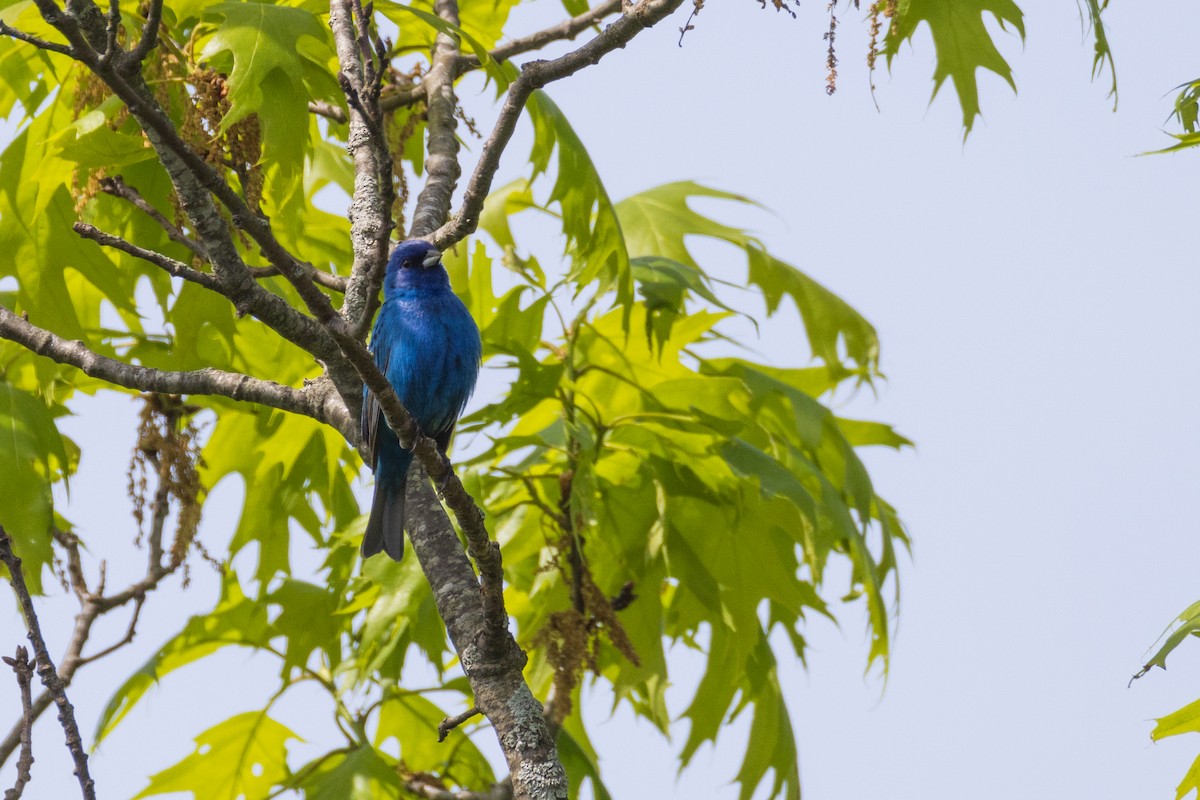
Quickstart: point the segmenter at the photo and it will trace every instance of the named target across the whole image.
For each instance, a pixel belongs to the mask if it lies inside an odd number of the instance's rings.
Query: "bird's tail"
[[[375,491],[370,515],[361,547],[361,556],[365,559],[382,551],[395,561],[402,560],[404,545],[405,494],[408,462],[398,476],[385,474],[377,470]]]

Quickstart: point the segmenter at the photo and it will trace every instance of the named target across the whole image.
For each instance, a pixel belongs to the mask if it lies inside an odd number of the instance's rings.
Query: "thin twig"
[[[116,249],[152,264],[158,267],[174,277],[178,277],[213,291],[220,291],[221,285],[214,275],[197,270],[184,263],[157,252],[140,247],[112,234],[100,230],[88,223],[75,222],[72,229],[80,236],[94,241],[101,245]]]
[[[12,586],[22,610],[30,641],[33,646],[39,677],[59,708],[59,720],[63,728],[67,746],[75,764],[74,772],[80,784],[82,795],[86,800],[95,800],[94,784],[88,769],[88,759],[74,715],[74,711],[48,652],[28,589],[25,583],[20,560],[11,548],[11,540],[4,528],[0,526],[0,559],[8,568]]]
[[[105,48],[101,56],[101,61],[106,64],[115,56],[118,50],[117,38],[121,22],[121,15],[118,0],[110,0],[109,10],[107,15],[106,28],[106,41]]]
[[[496,47],[490,54],[495,61],[506,61],[516,56],[540,49],[553,41],[566,40],[574,40],[580,33],[593,27],[606,17],[621,10],[622,0],[605,0],[594,7],[576,16],[532,34],[512,40]],[[480,66],[478,57],[471,52],[461,56],[459,66],[460,74],[468,69],[474,69]]]
[[[70,57],[74,57],[71,48],[67,46],[47,41],[31,34],[16,29],[0,20],[0,34],[32,45],[38,48]]]
[[[450,731],[458,727],[472,718],[482,713],[477,707],[473,706],[461,713],[444,719],[438,725],[438,739],[439,743],[444,742]]]
[[[206,252],[201,244],[188,236],[153,206],[133,187],[127,184],[121,176],[102,178],[99,182],[99,188],[107,194],[126,200],[155,221],[167,234],[170,239],[183,246],[205,261],[209,260]]]
[[[348,281],[346,277],[334,275],[318,269],[310,264],[304,264],[305,271],[311,280],[321,286],[340,293],[345,292]],[[273,267],[248,267],[249,272],[252,276],[259,279],[268,277],[277,276],[282,274],[278,268]]]
[[[20,754],[17,764],[17,777],[14,786],[5,792],[5,800],[19,800],[27,783],[31,778],[31,768],[34,761],[31,740],[32,727],[36,717],[33,711],[31,688],[34,665],[29,661],[28,652],[23,646],[17,646],[14,658],[3,657],[3,662],[11,667],[16,675],[21,698],[22,712],[20,722]]]
[[[136,634],[136,630],[140,615],[146,599],[145,594],[137,596],[133,612],[125,634],[121,639],[104,649],[79,660],[78,666],[82,666],[105,657],[127,645],[133,642]]]
[[[157,47],[163,7],[163,0],[150,0],[149,6],[140,39],[134,48],[129,52],[128,61],[131,65],[138,65],[144,60],[151,50]]]
[[[347,116],[345,111],[340,107],[325,101],[311,100],[308,104],[308,108],[310,112],[327,118],[342,124],[347,123]]]
[[[90,594],[82,568],[78,538],[74,533],[60,530],[56,527],[51,529],[51,534],[55,541],[67,551],[67,564],[66,569],[72,591],[81,602]],[[0,764],[4,760],[0,759]]]

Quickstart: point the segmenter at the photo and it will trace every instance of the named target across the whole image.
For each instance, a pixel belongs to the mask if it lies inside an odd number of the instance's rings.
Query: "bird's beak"
[[[436,250],[431,250],[423,259],[422,264],[424,268],[430,268],[440,263],[442,257],[442,253]]]

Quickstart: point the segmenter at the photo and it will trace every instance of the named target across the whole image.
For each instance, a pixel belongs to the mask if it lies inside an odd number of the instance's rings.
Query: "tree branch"
[[[554,41],[575,39],[581,32],[598,24],[600,20],[621,10],[623,0],[607,0],[581,14],[529,35],[501,44],[489,53],[490,57],[497,62],[506,61],[518,55],[537,50]],[[422,83],[409,89],[391,92],[381,97],[381,106],[386,112],[424,100],[427,96],[426,85]],[[455,62],[455,78],[481,67],[479,57],[472,53],[459,55]],[[340,109],[318,109],[310,102],[310,111],[338,120],[332,112],[340,112]]]
[[[119,5],[119,0],[110,0],[109,8],[105,30],[105,46],[100,58],[106,63],[110,62],[119,49],[117,41],[118,33],[121,23],[121,15]]]
[[[22,610],[30,641],[33,646],[38,675],[59,708],[59,720],[63,728],[67,745],[75,764],[74,772],[80,784],[82,794],[85,800],[95,800],[94,783],[88,771],[87,757],[72,706],[67,698],[63,684],[48,653],[32,601],[21,570],[21,561],[11,549],[11,540],[4,529],[0,526],[0,560],[7,566],[12,586]]]
[[[127,63],[139,65],[158,43],[158,33],[160,28],[163,5],[163,0],[150,0],[149,6],[140,39],[128,56]]]
[[[195,270],[177,261],[159,253],[141,248],[115,236],[101,232],[91,225],[77,222],[74,226],[76,232],[101,244],[116,248],[161,267],[170,274],[202,285],[211,290],[223,293],[223,286],[212,275]],[[207,253],[202,245],[185,234],[147,201],[142,196],[135,188],[126,184],[120,176],[100,179],[100,189],[108,194],[126,200],[155,221],[167,234],[170,239],[184,246],[199,258],[209,262]],[[347,279],[322,271],[308,264],[302,264],[309,279],[320,285],[335,291],[342,292],[346,291]],[[281,274],[277,267],[246,267],[250,274],[259,279]]]
[[[308,102],[308,108],[310,112],[327,118],[342,124],[347,122],[347,114],[340,107],[324,101],[318,101],[314,100]]]
[[[438,725],[439,743],[444,742],[450,731],[460,726],[472,718],[483,713],[475,706],[473,706],[462,713],[443,719]]]
[[[348,284],[348,279],[344,277],[335,275],[318,269],[310,264],[303,264],[304,271],[309,279],[317,284],[333,291],[345,292]],[[283,274],[275,267],[248,267],[250,274],[257,279],[275,276]]]
[[[100,189],[107,194],[126,200],[155,221],[167,234],[170,239],[185,247],[201,259],[208,261],[208,256],[202,245],[189,237],[145,199],[135,188],[125,183],[121,176],[103,177],[99,182]]]
[[[126,645],[132,643],[136,635],[136,629],[145,600],[145,593],[137,595],[133,613],[125,634],[120,640],[100,651],[79,659],[78,663],[79,667],[103,658],[120,649]]]
[[[378,75],[371,69],[374,80],[369,81],[365,61],[371,55],[364,53],[355,29],[372,24],[365,16],[355,23],[355,10],[349,0],[330,0],[330,21],[349,106],[347,147],[355,166],[354,187],[350,210],[353,263],[341,313],[357,337],[363,339],[378,306],[378,291],[382,282],[388,256],[390,236],[393,228],[392,205],[394,198],[392,157],[382,134],[383,114],[380,108]]]
[[[463,553],[457,537],[447,531],[448,523],[440,503],[431,491],[423,464],[419,462],[410,470],[407,488],[407,532],[424,573],[428,576],[435,602],[471,686],[477,708],[492,722],[513,778],[513,795],[524,800],[566,800],[567,780],[557,754],[554,736],[543,718],[542,708],[525,682],[522,671],[526,660],[505,626],[502,640],[495,642],[483,591]],[[498,567],[499,546],[494,551]]]
[[[5,792],[4,800],[19,800],[27,783],[31,778],[31,769],[33,761],[31,737],[33,724],[36,718],[33,712],[31,689],[31,683],[34,670],[33,665],[29,660],[27,650],[22,646],[17,646],[14,658],[3,657],[3,662],[12,668],[16,676],[21,697],[22,713],[19,721],[21,753],[17,765],[17,777],[14,786]]]
[[[173,276],[178,277],[213,291],[221,292],[222,285],[212,274],[199,271],[181,262],[157,252],[140,247],[112,234],[102,231],[87,223],[75,222],[72,229],[81,237],[92,240],[103,246],[119,250],[156,266]]]
[[[462,171],[458,161],[459,143],[455,131],[455,112],[457,105],[453,85],[457,75],[456,64],[460,48],[455,37],[440,31],[434,41],[430,70],[422,82],[426,89],[428,141],[425,165],[427,176],[426,181],[417,199],[410,236],[415,237],[428,236],[445,220],[450,211],[453,192]],[[434,11],[444,20],[456,26],[459,22],[457,0],[434,0]]]
[[[210,368],[184,372],[170,372],[129,364],[97,354],[78,340],[69,341],[35,325],[0,306],[0,337],[19,343],[38,354],[60,363],[76,367],[88,375],[124,387],[141,391],[174,394],[220,396],[235,400],[255,403],[311,417],[334,427],[351,441],[358,441],[357,428],[344,404],[320,382],[315,382],[300,390],[272,382]]]
[[[72,50],[67,46],[47,41],[14,28],[0,20],[0,34],[32,45],[40,49],[72,57]]]
[[[586,67],[598,63],[605,55],[628,44],[638,33],[663,19],[679,7],[683,0],[641,0],[630,12],[606,28],[601,34],[570,53],[549,61],[535,61],[523,66],[517,79],[510,85],[505,102],[468,183],[460,209],[453,218],[429,236],[434,245],[444,250],[460,241],[476,229],[484,202],[489,192],[503,152],[511,138],[526,102],[534,90],[572,75]]]
[[[496,47],[490,54],[495,61],[505,61],[522,54],[541,49],[553,41],[566,40],[573,40],[581,33],[598,24],[602,19],[621,10],[623,0],[606,0],[579,15],[529,35],[512,40]],[[466,53],[460,57],[458,65],[459,74],[480,67],[479,57],[472,53]]]

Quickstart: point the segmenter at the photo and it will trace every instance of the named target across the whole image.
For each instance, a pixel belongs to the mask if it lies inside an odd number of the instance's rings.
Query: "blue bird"
[[[481,362],[481,340],[478,328],[464,304],[453,292],[438,249],[424,240],[409,240],[400,244],[390,256],[384,281],[384,300],[373,327],[369,348],[377,365],[424,433],[434,439],[442,452],[447,450],[454,426],[475,386]],[[404,549],[405,484],[413,453],[403,448],[389,427],[375,397],[365,387],[361,426],[375,472],[375,494],[361,550],[363,559],[383,551],[399,562]]]

